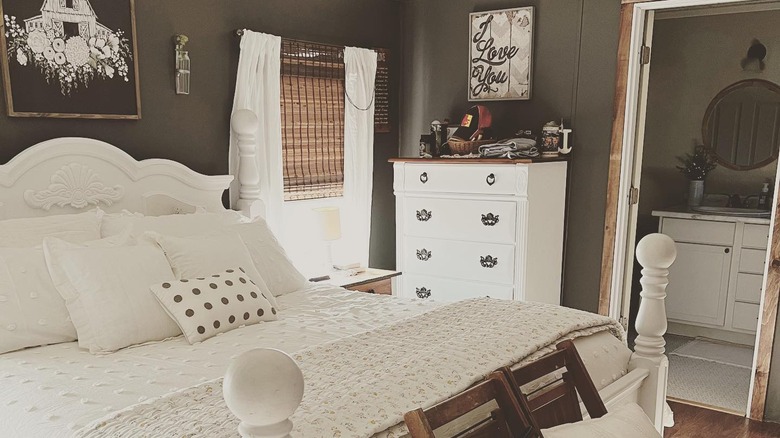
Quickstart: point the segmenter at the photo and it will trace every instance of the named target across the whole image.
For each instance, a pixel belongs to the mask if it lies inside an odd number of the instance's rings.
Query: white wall
[[[684,204],[688,181],[674,168],[680,163],[675,158],[693,150],[693,145],[702,142],[702,120],[710,101],[725,87],[742,79],[759,78],[780,84],[780,10],[739,14],[659,20],[655,22],[641,188],[640,214],[649,214],[650,210]],[[708,176],[705,189],[707,193],[758,194],[765,178],[775,179],[777,161],[762,168],[750,171],[734,171],[720,166]],[[767,48],[766,69],[760,73],[747,73],[742,70],[740,62],[745,56],[753,38],[759,39]]]

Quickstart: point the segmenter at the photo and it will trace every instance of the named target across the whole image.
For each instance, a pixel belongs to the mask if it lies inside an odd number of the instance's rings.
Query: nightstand
[[[390,295],[393,293],[392,282],[393,278],[401,275],[401,272],[397,271],[376,269],[369,268],[364,272],[353,276],[341,275],[339,272],[331,273],[331,279],[323,282],[331,285],[342,287],[349,290],[386,295]]]

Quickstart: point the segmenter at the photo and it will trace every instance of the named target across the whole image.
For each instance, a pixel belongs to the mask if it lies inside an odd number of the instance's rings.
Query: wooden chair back
[[[529,423],[537,435],[541,436],[541,430],[561,424],[576,422],[583,420],[578,397],[578,393],[591,418],[599,418],[608,412],[573,343],[567,340],[558,344],[556,351],[529,364],[512,369],[505,367],[503,371]],[[542,385],[526,394],[521,388],[530,383],[540,381]]]
[[[418,409],[405,414],[404,419],[412,438],[434,438],[434,430],[446,425],[454,426],[451,432],[451,436],[459,438],[519,438],[531,437],[532,430],[527,424],[517,401],[504,374],[500,372],[494,372],[483,381],[468,389],[426,410]],[[470,419],[469,415],[494,399],[498,407],[488,415]],[[456,423],[461,420],[463,424]]]

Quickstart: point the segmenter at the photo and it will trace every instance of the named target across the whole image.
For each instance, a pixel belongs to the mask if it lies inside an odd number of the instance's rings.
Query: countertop
[[[715,214],[693,211],[684,206],[674,207],[661,210],[652,210],[652,216],[663,217],[703,220],[725,222],[739,222],[752,224],[771,225],[771,218],[762,218],[743,216],[730,215],[726,214]]]
[[[515,159],[499,158],[432,158],[406,157],[392,158],[387,161],[393,163],[399,162],[418,163],[454,164],[523,164],[566,161],[570,161],[570,155],[561,155],[554,157],[522,158]]]

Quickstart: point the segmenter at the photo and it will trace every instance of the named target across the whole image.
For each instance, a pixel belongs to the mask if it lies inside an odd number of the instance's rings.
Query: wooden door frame
[[[628,89],[636,84],[628,83],[637,79],[629,76],[629,65],[632,58],[631,48],[635,17],[644,19],[645,14],[635,14],[635,10],[654,10],[718,4],[740,4],[751,0],[621,0],[619,40],[617,56],[617,68],[612,131],[611,138],[602,258],[598,312],[603,315],[609,315],[612,292],[613,272],[615,261],[616,239],[619,202],[623,194],[621,188],[621,174],[623,166],[624,144],[624,134],[626,126]],[[780,210],[777,204],[780,187],[780,178],[776,178],[775,197],[771,229],[771,241],[768,248],[768,262],[764,277],[764,292],[761,302],[760,318],[756,335],[758,340],[751,383],[752,396],[749,402],[748,418],[763,422],[768,389],[768,382],[780,294],[780,227],[776,226],[780,221]]]

